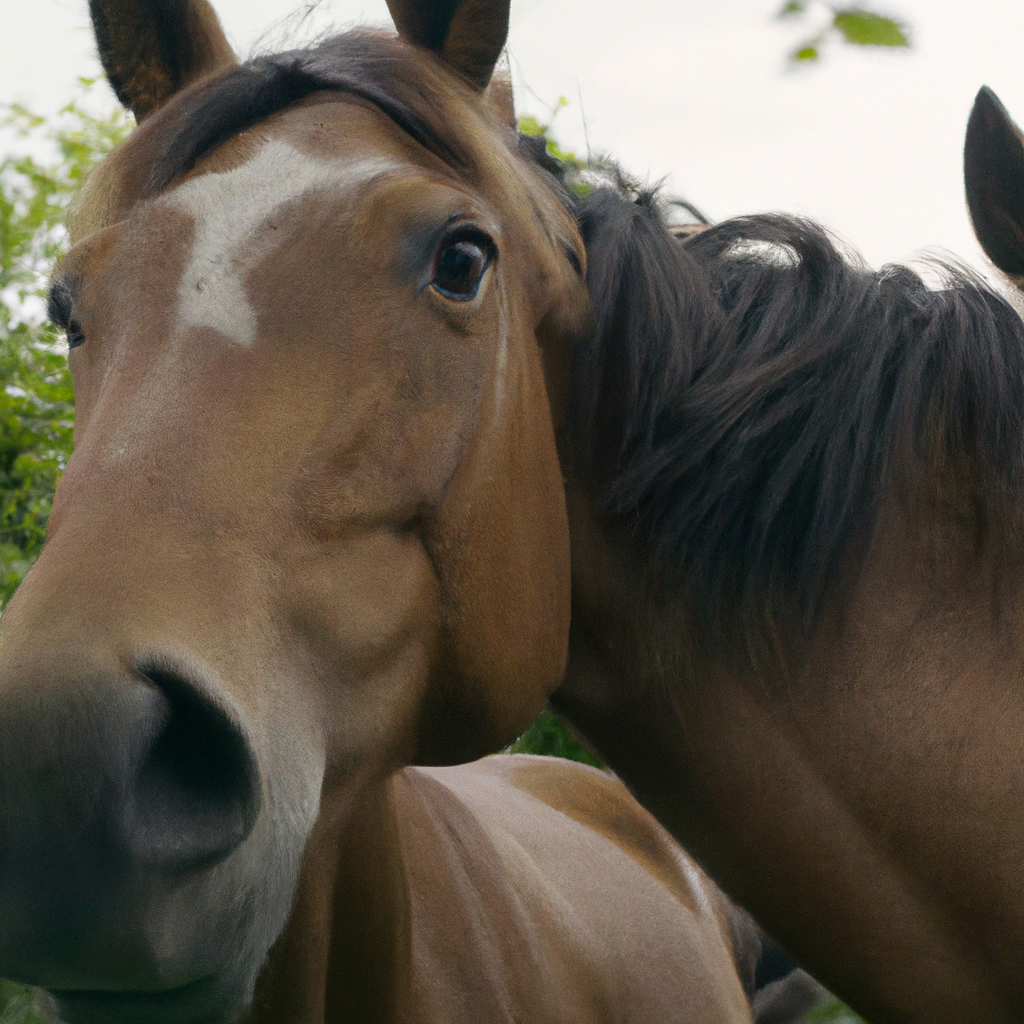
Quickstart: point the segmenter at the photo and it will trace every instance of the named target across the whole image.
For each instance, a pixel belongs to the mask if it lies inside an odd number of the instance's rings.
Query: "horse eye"
[[[81,327],[79,323],[74,320],[70,320],[67,325],[66,330],[66,334],[69,350],[77,347],[84,343],[86,339]]]
[[[433,278],[431,284],[440,294],[457,301],[469,301],[475,297],[484,274],[492,258],[493,245],[488,238],[446,240],[435,257]]]

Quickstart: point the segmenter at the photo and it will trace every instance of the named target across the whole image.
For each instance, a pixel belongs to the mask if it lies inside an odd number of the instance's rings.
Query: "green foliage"
[[[906,48],[910,45],[904,27],[892,19],[870,12],[855,9],[836,12],[832,24],[850,44],[865,46],[894,47]]]
[[[44,1012],[40,1006],[35,991],[27,987],[0,980],[0,1024],[52,1024],[52,1018]]]
[[[528,136],[543,136],[549,153],[561,161],[577,168],[583,167],[584,163],[571,151],[562,149],[553,137],[551,132],[553,123],[560,111],[569,105],[569,101],[561,95],[551,109],[544,124],[532,115],[524,115],[518,119],[518,128],[521,133]]]
[[[128,132],[129,124],[121,112],[98,117],[86,112],[81,102],[72,102],[50,123],[15,104],[0,110],[0,120],[18,130],[34,148],[51,151],[52,157],[8,156],[0,162],[0,426],[0,608],[8,600],[42,546],[53,493],[71,451],[73,423],[72,391],[63,345],[45,315],[46,281],[63,243],[63,223],[68,202],[94,163]]]
[[[863,1020],[837,999],[832,997],[813,1009],[800,1020],[800,1024],[866,1024]]]
[[[791,56],[791,61],[796,62],[813,61],[818,59],[820,55],[818,47],[811,43],[808,43],[795,50]]]
[[[859,46],[897,48],[907,48],[911,45],[906,26],[894,18],[857,7],[838,7],[830,3],[815,4],[807,0],[786,0],[778,13],[779,18],[789,18],[805,16],[816,7],[825,7],[829,19],[822,30],[796,48],[790,55],[790,63],[797,64],[815,62],[821,58],[824,47],[833,39],[837,38],[848,44]]]
[[[538,754],[559,757],[580,762],[597,767],[603,767],[600,762],[579,743],[559,717],[551,709],[546,709],[522,736],[507,749],[507,753],[519,753]]]

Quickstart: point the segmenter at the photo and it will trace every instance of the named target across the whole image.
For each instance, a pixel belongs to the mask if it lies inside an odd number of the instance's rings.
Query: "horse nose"
[[[237,721],[202,688],[181,673],[165,667],[148,666],[140,672],[159,693],[161,725],[139,763],[127,791],[123,829],[127,845],[137,860],[177,869],[196,867],[220,860],[247,839],[261,810],[259,776],[253,752]]]
[[[59,863],[58,851],[118,870],[167,872],[197,868],[223,859],[250,835],[261,808],[259,773],[253,751],[239,723],[200,680],[161,664],[140,664],[134,674],[96,672],[74,681],[62,672],[44,671],[0,693],[0,864],[18,862],[29,871],[34,849],[48,848],[47,861]]]

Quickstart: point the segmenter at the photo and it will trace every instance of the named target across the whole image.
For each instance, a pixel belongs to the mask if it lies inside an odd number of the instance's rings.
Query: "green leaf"
[[[812,44],[806,44],[795,51],[790,55],[790,60],[796,63],[817,61],[820,57],[820,52],[817,46]]]
[[[807,10],[807,0],[788,0],[779,11],[777,16],[781,18],[802,14]]]
[[[597,767],[603,767],[577,740],[553,711],[546,709],[530,727],[506,752],[536,754],[558,757],[577,761]]]
[[[52,154],[48,157],[10,155],[0,157],[0,604],[2,608],[42,547],[54,490],[71,454],[73,429],[73,393],[62,341],[53,327],[44,321],[48,271],[64,245],[63,223],[67,204],[92,166],[130,131],[130,124],[120,111],[96,118],[75,101],[48,121],[19,105],[0,103],[0,124],[10,125]],[[7,997],[0,990],[0,1009]]]
[[[801,1024],[864,1024],[864,1022],[847,1007],[834,997],[830,997],[809,1012],[805,1016],[800,1018]]]
[[[536,118],[531,115],[525,115],[518,118],[518,131],[524,135],[531,136],[540,136],[544,135],[546,131],[546,127],[539,122]]]
[[[558,160],[579,167],[582,163],[574,152],[562,149],[550,135],[550,125],[543,125],[534,117],[530,115],[523,115],[518,120],[518,129],[521,134],[528,136],[539,136],[544,137],[547,151]],[[553,111],[554,114],[562,106],[568,105],[568,101],[562,96]]]
[[[859,9],[853,8],[835,12],[833,24],[835,29],[840,32],[848,43],[863,46],[894,47],[909,47],[909,40],[903,27],[896,21],[888,17]]]

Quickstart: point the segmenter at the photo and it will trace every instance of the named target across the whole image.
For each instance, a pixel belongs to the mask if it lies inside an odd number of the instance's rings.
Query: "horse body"
[[[515,757],[461,768],[405,769],[410,763],[449,765],[508,743],[533,719],[563,675],[568,635],[569,561],[564,499],[538,339],[566,338],[588,324],[580,240],[569,212],[481,93],[482,67],[501,47],[480,47],[459,18],[480,19],[479,9],[434,11],[437,55],[398,39],[359,33],[237,67],[205,2],[162,5],[94,2],[94,21],[111,81],[142,122],[81,191],[69,225],[72,247],[51,283],[51,314],[67,331],[76,390],[76,449],[54,502],[46,548],[3,615],[0,682],[0,973],[49,990],[66,1024],[224,1024],[246,1014],[251,1022],[666,1021],[750,1021],[743,983],[743,919],[617,784],[592,771]]]
[[[326,814],[311,839],[296,910],[262,977],[248,1021],[371,1020],[412,1022],[613,1020],[748,1021],[747,1000],[736,970],[719,970],[736,957],[745,973],[752,969],[749,927],[694,865],[613,779],[587,769],[522,756],[491,759],[458,768],[408,769],[368,796],[343,828]],[[324,930],[324,906],[330,907],[330,930]]]
[[[598,324],[595,339],[578,352],[563,448],[573,552],[573,616],[567,679],[553,699],[641,800],[759,922],[820,979],[872,1021],[1019,1021],[1024,1005],[1017,967],[1024,939],[1020,751],[1023,604],[1020,599],[1024,327],[1009,306],[986,286],[948,267],[949,285],[932,292],[907,270],[869,271],[850,263],[821,232],[799,221],[768,217],[726,222],[675,248],[648,199],[604,194],[582,210]]]
[[[606,578],[587,596],[588,569],[576,590],[569,674],[554,703],[629,783],[633,793],[797,959],[870,1020],[1018,1020],[1019,991],[1014,962],[1020,941],[1021,837],[1016,787],[992,779],[1014,779],[1021,709],[1019,684],[1004,672],[1018,626],[1005,630],[1002,658],[995,655],[977,579],[969,573],[951,605],[936,607],[910,585],[920,581],[920,563],[903,538],[865,572],[865,587],[886,578],[893,604],[882,607],[869,594],[818,632],[805,669],[795,680],[724,665],[708,651],[696,656],[682,638],[687,609],[668,606],[636,584],[644,569]],[[927,621],[935,639],[921,644],[918,631]],[[905,647],[892,644],[898,614]],[[594,553],[584,542],[578,548],[581,560]],[[605,567],[611,560],[606,551],[595,562]]]

